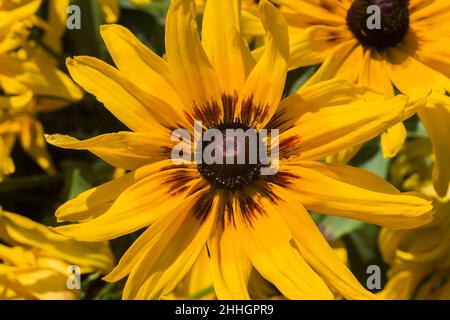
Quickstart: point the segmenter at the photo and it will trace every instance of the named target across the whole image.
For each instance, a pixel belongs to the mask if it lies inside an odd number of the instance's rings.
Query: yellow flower
[[[169,9],[166,27],[166,62],[146,47],[128,30],[118,25],[103,26],[101,33],[118,69],[90,56],[70,59],[67,64],[73,79],[105,105],[130,131],[103,135],[84,141],[61,135],[47,136],[47,142],[68,149],[89,150],[115,167],[132,170],[129,174],[81,194],[58,209],[56,215],[60,221],[82,221],[78,224],[58,227],[57,231],[80,240],[97,241],[111,239],[148,227],[123,256],[117,268],[105,278],[115,282],[129,275],[123,294],[124,299],[152,299],[168,296],[185,276],[207,246],[215,292],[218,298],[249,298],[247,283],[253,267],[287,298],[333,299],[332,288],[347,298],[367,298],[371,297],[334,253],[305,209],[361,220],[395,228],[413,228],[430,221],[430,202],[414,194],[402,194],[377,176],[363,170],[339,164],[324,164],[319,159],[372,138],[402,118],[407,99],[402,96],[389,98],[340,80],[318,83],[282,100],[289,56],[287,25],[274,6],[263,0],[258,7],[267,33],[265,53],[256,64],[239,30],[239,1],[209,0],[206,6],[203,21],[203,37],[199,39],[195,18],[196,10],[193,0],[175,0]],[[260,164],[213,165],[189,163],[175,164],[170,155],[176,142],[171,140],[173,130],[182,128],[193,131],[193,120],[201,120],[205,129],[254,128],[279,129],[279,173],[269,176],[260,175]]]
[[[35,57],[23,58],[22,46],[26,45],[22,38],[18,41],[16,35],[18,28],[28,37],[28,28],[22,29],[23,22],[32,26],[35,20],[34,13],[38,8],[41,1],[1,1],[0,6],[0,34],[0,171],[0,181],[7,175],[14,172],[14,164],[10,156],[11,150],[15,142],[19,139],[25,151],[30,154],[41,167],[49,173],[53,173],[54,169],[46,149],[42,126],[36,117],[37,113],[52,111],[65,105],[69,102],[80,100],[82,96],[81,90],[71,81],[69,77],[51,64],[44,63]]]
[[[71,290],[67,285],[67,280],[71,273],[70,266],[78,266],[82,274],[98,271],[105,273],[110,272],[114,265],[114,260],[109,246],[105,243],[84,243],[76,241],[50,231],[47,227],[22,216],[0,210],[0,299],[78,299],[80,294],[80,290]]]
[[[0,53],[11,51],[22,45],[28,35],[28,29],[33,21],[35,12],[37,11],[41,3],[41,0],[22,0],[16,1],[10,0],[0,1]]]
[[[450,91],[450,62],[446,49],[450,44],[450,2],[446,0],[383,0],[379,1],[367,0],[346,0],[342,1],[326,0],[275,0],[290,26],[290,68],[321,64],[317,73],[309,80],[307,84],[334,78],[340,78],[376,89],[390,96],[394,95],[394,88],[407,95],[416,99],[426,97],[432,90],[436,92],[426,108],[420,108],[418,113],[430,134],[436,157],[434,181],[437,192],[443,197],[450,182],[450,153],[445,145],[450,139],[450,130],[440,130],[450,126],[450,100],[444,93]],[[392,157],[400,150],[406,138],[405,126],[401,122],[384,132],[381,138],[384,157]],[[367,13],[368,5],[377,4],[381,10],[380,18],[381,28],[371,25],[375,16]],[[405,115],[405,119],[414,114],[418,108],[410,108]],[[263,49],[257,49],[254,55],[261,56]],[[256,32],[260,29],[254,25]]]
[[[379,241],[381,251],[386,262],[392,266],[388,274],[389,280],[384,289],[380,294],[381,298],[392,299],[450,299],[450,193],[445,198],[439,198],[429,183],[423,190],[426,195],[435,199],[436,214],[433,222],[415,230],[401,231],[395,231],[387,229],[382,230]]]

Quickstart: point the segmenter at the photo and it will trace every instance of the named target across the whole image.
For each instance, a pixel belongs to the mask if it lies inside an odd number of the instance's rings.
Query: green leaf
[[[362,168],[371,172],[379,176],[384,179],[387,179],[391,159],[385,159],[383,156],[382,151],[380,147],[380,139],[376,138],[364,144],[360,151],[350,162],[350,165]]]
[[[194,294],[189,297],[188,296],[188,300],[199,300],[208,295],[209,294],[214,292],[214,290],[213,286],[212,286],[198,292]]]
[[[364,227],[360,228],[355,232],[349,234],[349,238],[364,263],[368,263],[374,260],[377,256],[377,243],[379,227],[373,225],[365,224],[364,223]]]
[[[288,76],[288,81],[286,82],[292,82],[292,83],[289,90],[289,95],[293,94],[299,90],[311,77],[318,69],[320,67],[317,65],[314,66],[304,67],[291,72]],[[296,79],[293,82],[289,79],[294,78]]]
[[[361,168],[363,168],[385,179],[387,178],[389,169],[390,161],[390,159],[388,159],[384,158],[381,149],[379,149],[379,151],[375,154],[376,155],[361,165]]]
[[[93,299],[94,300],[120,300],[122,295],[122,290],[114,283],[108,283],[100,289]]]
[[[90,183],[85,180],[81,173],[81,171],[79,168],[75,168],[72,172],[72,174],[70,180],[70,184],[68,196],[68,200],[73,199],[81,193],[91,188],[92,186]]]
[[[350,233],[362,227],[364,223],[360,221],[338,217],[332,216],[325,216],[319,224],[319,226],[325,237],[330,241],[341,238],[341,237]]]

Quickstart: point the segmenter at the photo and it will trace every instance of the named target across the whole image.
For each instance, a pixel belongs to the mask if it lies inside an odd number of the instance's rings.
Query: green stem
[[[207,295],[214,292],[214,290],[213,286],[211,286],[194,294],[187,299],[190,300],[199,300],[206,296]]]

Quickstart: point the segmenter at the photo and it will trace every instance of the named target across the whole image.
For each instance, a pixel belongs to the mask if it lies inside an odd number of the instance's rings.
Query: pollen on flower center
[[[226,189],[234,192],[252,184],[260,178],[260,173],[261,165],[259,159],[259,155],[258,140],[252,140],[252,132],[257,132],[241,123],[231,123],[217,126],[215,129],[221,133],[219,140],[215,139],[208,143],[203,144],[201,150],[204,158],[208,150],[212,150],[212,156],[217,160],[222,160],[211,163],[204,160],[197,167],[199,172],[205,180],[215,187],[221,189]]]
[[[391,47],[398,45],[403,39],[409,30],[409,0],[355,0],[348,11],[347,18],[347,25],[356,38],[362,45],[382,50]],[[378,6],[381,14],[377,17],[375,12],[367,12],[368,7],[373,5]],[[367,22],[373,14],[375,19],[379,18],[379,28]]]

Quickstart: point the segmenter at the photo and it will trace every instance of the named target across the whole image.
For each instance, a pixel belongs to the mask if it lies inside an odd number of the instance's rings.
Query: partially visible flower
[[[421,186],[423,186],[425,182],[430,181],[432,168],[432,154],[431,145],[428,139],[424,138],[416,139],[407,142],[404,147],[391,163],[389,172],[390,174],[390,182],[395,186],[402,190],[412,191],[415,190],[419,190]]]
[[[39,9],[40,1],[17,1],[7,0],[0,2],[0,160],[0,181],[15,170],[14,163],[11,157],[11,151],[16,141],[20,140],[24,150],[48,173],[53,173],[54,169],[46,148],[42,126],[37,118],[37,113],[53,111],[64,106],[68,103],[81,99],[83,92],[72,82],[68,76],[59,70],[55,66],[28,55],[24,48],[27,47],[31,29],[36,21],[35,12]]]
[[[101,9],[106,23],[114,23],[118,21],[120,16],[120,7],[119,0],[99,0],[100,2]]]
[[[388,273],[388,281],[383,291],[379,293],[380,297],[387,299],[441,299],[450,300],[450,192],[445,198],[438,198],[430,182],[423,188],[423,192],[434,199],[436,211],[434,221],[420,228],[414,230],[398,231],[383,229],[380,235],[379,244],[384,258],[391,268]]]
[[[0,300],[9,299],[38,299],[43,300],[52,299],[79,299],[81,290],[75,290],[67,285],[69,276],[73,275],[69,266],[77,266],[82,274],[96,272],[107,273],[114,267],[114,259],[107,243],[94,243],[78,242],[53,232],[45,226],[19,215],[0,210]]]
[[[328,0],[273,0],[283,7],[279,10],[285,17],[290,27],[290,49],[291,55],[289,63],[291,68],[321,64],[319,69],[306,85],[329,79],[339,78],[370,87],[391,96],[395,95],[395,88],[416,100],[425,99],[433,90],[433,97],[428,100],[429,106],[421,108],[417,105],[406,112],[403,121],[417,112],[429,132],[436,158],[433,180],[439,196],[445,195],[450,179],[450,153],[446,144],[450,139],[450,131],[443,128],[450,128],[450,98],[444,94],[450,91],[450,61],[447,49],[450,44],[450,0],[346,0],[342,1]],[[384,132],[381,137],[381,146],[385,157],[393,157],[401,148],[406,138],[406,129],[400,120],[396,125]],[[379,5],[381,12],[381,28],[368,28],[368,5]],[[354,148],[339,158],[348,160],[355,152]],[[259,57],[264,50],[260,48],[254,53]]]
[[[11,0],[2,0],[0,3],[0,53],[8,52],[16,49],[22,45],[27,39],[29,30],[34,21],[34,15],[41,5],[41,0],[21,0],[17,1]]]

